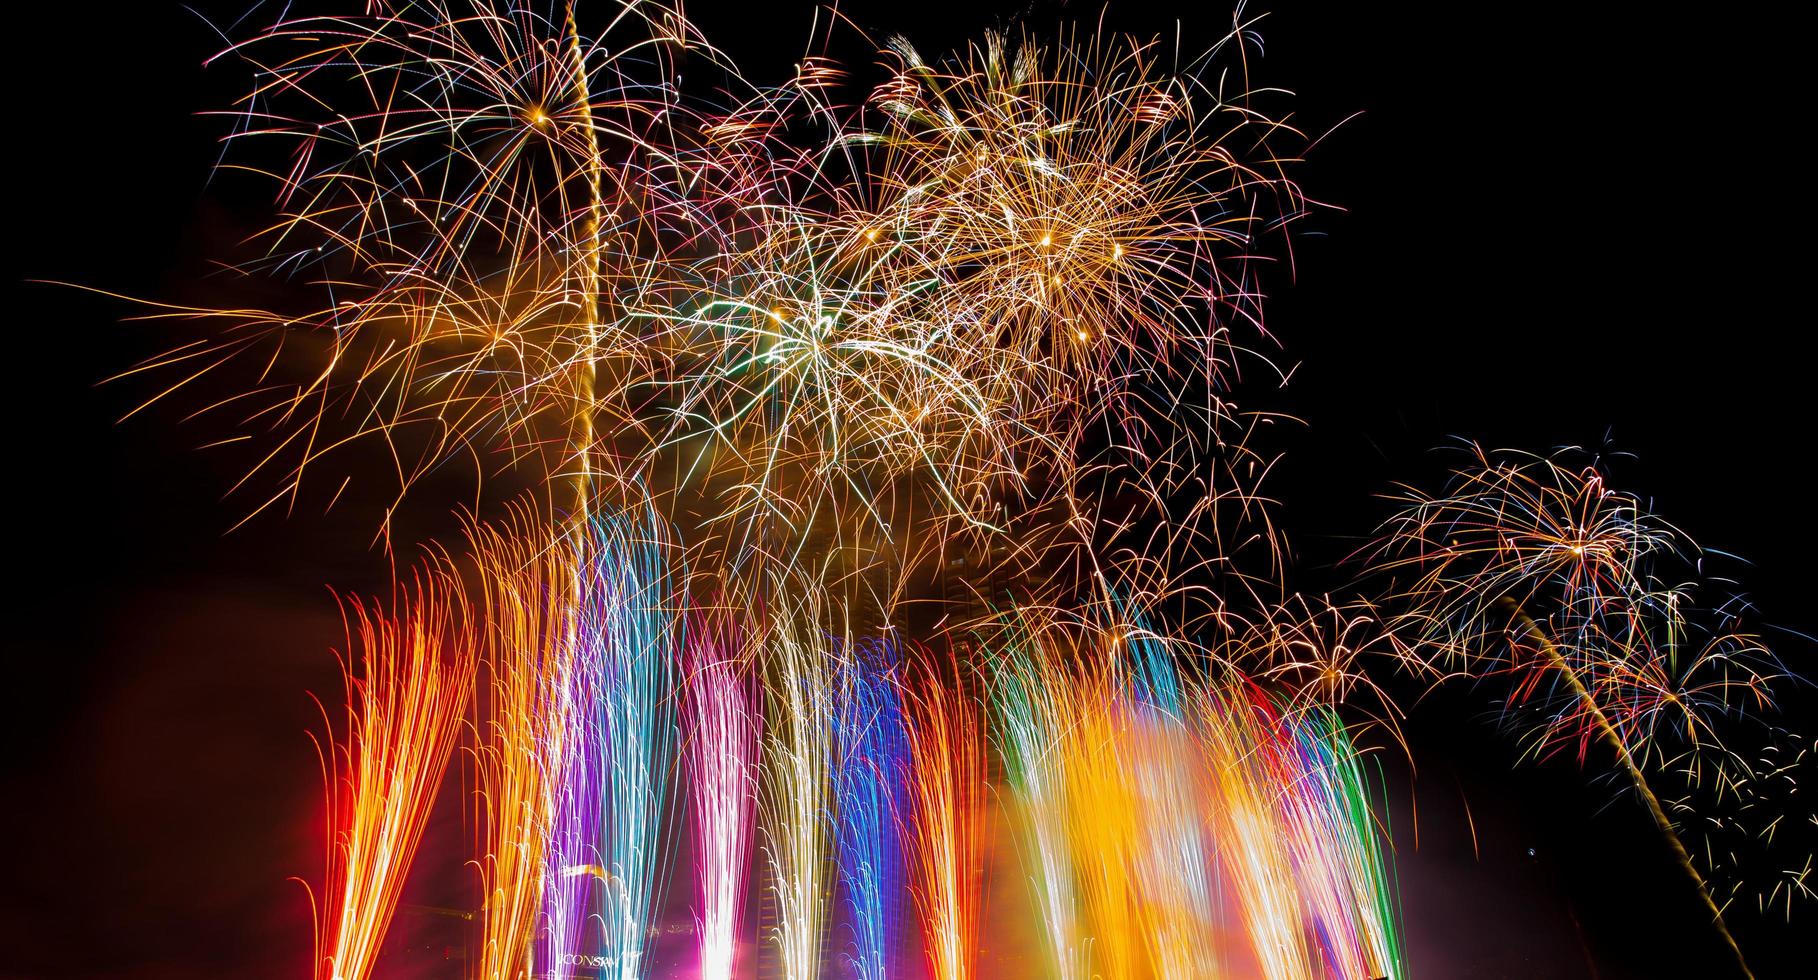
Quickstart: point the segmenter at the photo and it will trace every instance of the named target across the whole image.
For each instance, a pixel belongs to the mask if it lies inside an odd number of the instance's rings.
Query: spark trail
[[[360,649],[361,672],[345,669],[348,733],[345,743],[329,747],[323,758],[330,837],[324,907],[318,914],[316,976],[324,980],[365,980],[372,970],[458,736],[472,689],[476,658],[475,641],[460,584],[437,568],[420,574],[413,585],[398,589],[391,614],[350,599],[349,644]]]

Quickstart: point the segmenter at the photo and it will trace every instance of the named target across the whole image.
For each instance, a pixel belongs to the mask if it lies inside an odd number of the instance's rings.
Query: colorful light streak
[[[573,568],[566,551],[552,538],[481,525],[470,532],[471,551],[481,585],[486,614],[474,753],[478,779],[479,868],[482,885],[479,949],[471,974],[479,980],[516,980],[532,968],[531,957],[544,910],[545,863],[563,794],[557,783],[565,759],[564,744],[572,720],[560,713],[571,705],[567,689],[574,650]]]
[[[786,605],[775,611],[764,641],[766,708],[760,817],[764,875],[775,909],[774,924],[763,942],[774,946],[778,973],[786,980],[816,980],[821,971],[820,946],[826,922],[826,859],[829,842],[828,815],[832,800],[831,771],[834,748],[835,690],[834,661],[827,637],[828,624],[816,593],[802,590],[799,583],[780,576],[770,586]]]
[[[344,670],[348,730],[345,742],[323,752],[329,834],[328,876],[318,920],[316,976],[325,980],[365,980],[371,973],[457,738],[473,686],[476,651],[458,582],[443,578],[438,568],[398,591],[390,616],[355,599],[347,602],[350,650],[357,643],[362,670],[357,678],[350,665]]]
[[[1060,672],[1057,659],[1042,645],[1050,642],[1025,610],[1021,616],[1003,618],[997,636],[1001,646],[993,651],[998,673],[993,684],[997,738],[1010,788],[1024,859],[1051,960],[1049,966],[1056,980],[1086,980],[1088,967],[1087,948],[1083,939],[1071,855],[1064,750],[1076,709],[1071,686]]]
[[[367,671],[349,686],[349,742],[325,754],[333,830],[317,974],[367,976],[471,693],[481,936],[471,975],[502,980],[558,969],[596,941],[617,980],[651,976],[682,715],[704,978],[735,976],[755,803],[768,947],[786,980],[818,978],[835,895],[845,900],[853,971],[872,980],[896,969],[893,897],[906,870],[934,978],[977,976],[989,792],[986,744],[996,738],[1047,960],[1058,978],[1204,978],[1253,964],[1270,980],[1405,976],[1388,853],[1357,743],[1401,718],[1370,664],[1500,683],[1533,755],[1608,749],[1721,920],[1719,905],[1680,838],[1705,822],[1692,795],[1662,803],[1651,783],[1682,774],[1731,795],[1780,772],[1728,748],[1737,717],[1770,713],[1781,669],[1725,602],[1707,610],[1674,576],[1693,546],[1588,466],[1479,452],[1441,495],[1410,491],[1372,562],[1397,582],[1386,609],[1286,595],[1284,553],[1226,386],[1242,346],[1266,335],[1251,265],[1258,241],[1307,209],[1279,143],[1300,138],[1214,63],[1253,43],[1248,20],[1197,60],[1157,42],[1065,31],[1053,46],[995,35],[944,61],[891,41],[885,84],[854,100],[839,62],[810,54],[784,86],[753,86],[673,8],[625,1],[590,36],[577,5],[375,1],[356,16],[289,16],[229,51],[255,71],[234,142],[283,144],[276,218],[250,271],[308,280],[301,311],[158,307],[151,317],[227,324],[128,373],[174,377],[147,405],[243,361],[255,381],[207,406],[268,437],[240,485],[277,471],[277,491],[250,509],[294,508],[322,459],[374,441],[388,487],[385,532],[406,494],[453,461],[530,471],[537,503],[468,535],[481,605],[470,610],[456,573],[422,580],[389,619],[353,605]],[[969,590],[1011,610],[996,620],[947,592],[930,654],[896,666],[897,640],[854,641],[853,623],[893,623],[931,572],[945,591],[960,567]],[[699,100],[679,87],[682,53],[725,70],[727,94]],[[1809,853],[1772,894],[1808,895]],[[1269,553],[1262,575],[1237,567],[1255,541]],[[685,585],[724,581],[711,611]],[[951,653],[969,627],[982,656]]]
[[[839,881],[852,937],[847,957],[858,980],[887,980],[894,965],[900,929],[900,896],[903,886],[903,847],[897,816],[909,804],[904,778],[911,764],[895,652],[887,641],[859,642],[840,661],[841,712],[837,734],[839,756],[835,774]]]
[[[762,710],[750,672],[755,652],[751,637],[740,624],[737,614],[723,604],[699,614],[689,635],[686,657],[688,679],[684,687],[689,736],[686,753],[695,837],[695,872],[698,901],[701,980],[732,980],[738,967],[739,927],[745,902],[752,822],[756,800],[758,753],[762,729]]]
[[[547,973],[572,962],[589,944],[587,930],[592,914],[595,884],[600,878],[604,863],[599,846],[606,744],[594,707],[600,691],[602,664],[585,645],[571,645],[553,683],[552,702],[547,709],[551,719],[544,748],[550,769],[546,792],[551,823],[541,869],[543,913],[534,966]]]
[[[1407,973],[1401,946],[1397,894],[1383,850],[1387,829],[1380,829],[1361,760],[1344,725],[1330,709],[1317,709],[1303,715],[1283,715],[1297,770],[1292,791],[1283,795],[1286,822],[1302,894],[1312,909],[1324,961],[1336,976],[1347,978],[1405,977]]]
[[[647,974],[646,943],[659,883],[666,879],[667,863],[662,836],[675,743],[674,694],[682,639],[678,634],[677,599],[669,572],[670,546],[664,522],[647,507],[624,517],[596,516],[579,621],[581,642],[602,665],[600,694],[596,706],[605,740],[600,852],[605,861],[603,918],[613,974],[623,980],[637,980]]]
[[[1038,918],[1043,926],[1052,974],[1175,977],[1217,976],[1252,965],[1268,978],[1402,976],[1394,890],[1380,855],[1385,834],[1369,808],[1367,784],[1345,730],[1325,708],[1302,714],[1282,712],[1262,691],[1225,668],[1206,676],[1141,628],[1077,632],[1022,609],[1001,619],[993,636],[1001,667],[994,683],[994,703]],[[1229,913],[1236,914],[1242,943],[1230,942]]]
[[[984,852],[985,733],[981,708],[965,679],[964,668],[956,653],[945,668],[918,661],[918,676],[904,690],[910,766],[902,815],[912,876],[911,889],[921,920],[930,975],[936,980],[972,980],[976,976]]]

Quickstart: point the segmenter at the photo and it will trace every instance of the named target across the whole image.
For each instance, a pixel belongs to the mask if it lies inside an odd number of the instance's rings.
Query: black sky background
[[[1253,80],[1294,90],[1297,124],[1326,136],[1298,177],[1312,197],[1333,204],[1296,228],[1293,273],[1273,272],[1267,314],[1280,365],[1299,365],[1286,389],[1250,372],[1238,401],[1303,419],[1271,436],[1287,457],[1275,484],[1308,588],[1343,582],[1330,567],[1387,513],[1378,495],[1398,479],[1431,484],[1449,460],[1432,449],[1458,437],[1537,451],[1565,443],[1636,454],[1614,466],[1622,483],[1703,544],[1750,559],[1739,575],[1769,623],[1818,634],[1808,461],[1814,417],[1807,345],[1807,164],[1792,151],[1811,115],[1795,105],[1793,26],[1737,4],[1646,16],[1541,5],[1313,5],[1277,0],[1259,25],[1267,44]],[[127,304],[25,280],[46,278],[162,300],[209,297],[208,263],[259,226],[269,202],[207,178],[227,123],[196,114],[226,107],[246,81],[237,65],[200,66],[222,44],[192,12],[158,0],[115,7],[35,3],[9,17],[9,225],[14,248],[6,398],[11,585],[0,805],[0,977],[301,977],[310,933],[304,891],[285,876],[319,874],[313,691],[335,698],[340,621],[329,589],[381,592],[389,571],[360,508],[259,520],[229,535],[248,501],[221,499],[240,472],[194,446],[220,435],[163,410],[115,424],[146,389],[97,383],[165,345],[155,325],[119,323]],[[1729,977],[1723,952],[1638,804],[1566,763],[1515,768],[1513,749],[1482,717],[1488,705],[1465,692],[1424,703],[1410,723],[1420,775],[1412,783],[1392,764],[1393,819],[1415,977]],[[1098,4],[852,3],[845,12],[879,38],[903,32],[932,54],[1024,14],[1035,31],[1098,15]],[[687,4],[688,13],[758,81],[783,81],[807,34],[807,7]],[[1180,8],[1129,1],[1113,7],[1118,25],[1210,41],[1229,24],[1223,2]],[[1760,977],[1799,975],[1801,931],[1741,913],[1734,923]],[[1779,646],[1803,670],[1812,645],[1790,637]],[[237,6],[205,8],[222,23]]]

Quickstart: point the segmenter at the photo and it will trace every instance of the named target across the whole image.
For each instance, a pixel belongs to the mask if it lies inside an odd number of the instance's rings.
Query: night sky
[[[1747,558],[1735,575],[1772,625],[1818,635],[1808,459],[1813,421],[1803,284],[1788,238],[1809,225],[1791,83],[1796,30],[1733,4],[1641,18],[1543,5],[1310,5],[1277,1],[1259,26],[1267,45],[1252,80],[1294,91],[1295,124],[1323,137],[1297,177],[1323,208],[1294,228],[1292,259],[1267,273],[1270,355],[1292,381],[1248,369],[1234,393],[1241,406],[1294,416],[1265,437],[1285,458],[1273,487],[1298,554],[1290,583],[1312,591],[1343,588],[1350,573],[1337,565],[1388,512],[1380,496],[1398,479],[1433,486],[1458,438],[1537,451],[1568,444],[1617,455],[1616,478],[1703,545]],[[340,617],[331,591],[383,592],[390,567],[372,543],[374,510],[359,505],[260,518],[229,534],[252,498],[228,497],[240,462],[194,449],[224,433],[167,408],[118,422],[148,388],[100,382],[168,344],[157,324],[122,323],[128,303],[30,280],[55,280],[160,300],[222,302],[211,264],[270,216],[260,185],[208,177],[228,122],[201,113],[228,107],[247,79],[238,64],[201,65],[223,43],[202,18],[172,2],[107,5],[38,3],[11,13],[10,227],[14,243],[7,448],[13,564],[0,817],[11,852],[0,868],[0,977],[303,977],[311,935],[304,878],[321,871],[315,693],[339,698]],[[1640,805],[1568,760],[1519,767],[1482,694],[1461,688],[1421,702],[1408,722],[1419,776],[1385,756],[1411,966],[1416,978],[1728,977],[1733,967]],[[1023,17],[1036,32],[1099,14],[1097,4],[975,2],[851,3],[846,14],[879,39],[901,31],[931,54]],[[687,13],[757,81],[782,82],[809,32],[807,4],[686,4]],[[1209,43],[1230,23],[1225,5],[1125,2],[1112,24]],[[1741,909],[1731,922],[1760,977],[1795,976],[1798,931]],[[450,531],[439,501],[421,497],[397,534],[410,545]],[[1775,642],[1795,670],[1805,670],[1814,644],[1789,633]],[[224,27],[238,6],[203,6]]]

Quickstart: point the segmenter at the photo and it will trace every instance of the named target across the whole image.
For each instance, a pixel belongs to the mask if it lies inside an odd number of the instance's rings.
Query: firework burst
[[[1776,684],[1788,676],[1757,636],[1742,628],[1737,601],[1705,605],[1697,580],[1697,549],[1683,533],[1649,513],[1638,498],[1611,488],[1601,464],[1568,450],[1548,457],[1486,451],[1473,445],[1470,463],[1457,469],[1447,492],[1435,495],[1409,490],[1401,513],[1385,528],[1381,567],[1402,574],[1404,612],[1394,625],[1419,661],[1437,676],[1499,681],[1504,692],[1505,716],[1536,757],[1568,751],[1584,764],[1598,745],[1607,750],[1693,879],[1725,939],[1735,948],[1712,892],[1680,838],[1702,822],[1683,828],[1669,817],[1652,786],[1653,778],[1686,753],[1696,756],[1723,748],[1725,731],[1747,714],[1772,712]],[[1734,768],[1711,766],[1728,784],[1739,777]]]

